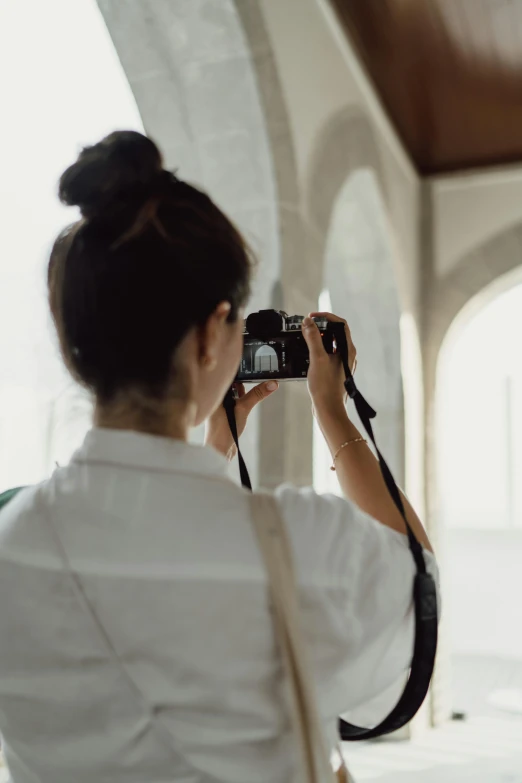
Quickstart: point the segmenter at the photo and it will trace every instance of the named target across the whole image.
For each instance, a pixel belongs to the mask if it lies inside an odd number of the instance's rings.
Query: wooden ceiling
[[[522,161],[522,0],[331,0],[344,26],[381,98],[382,102],[419,171],[426,175]]]

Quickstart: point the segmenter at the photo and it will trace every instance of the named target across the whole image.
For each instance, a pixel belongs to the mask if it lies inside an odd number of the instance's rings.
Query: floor
[[[466,714],[466,721],[453,721],[413,742],[379,742],[357,746],[346,746],[346,757],[351,771],[357,783],[436,783],[522,783],[522,714],[510,713],[495,708],[489,701],[490,696],[499,691],[511,692],[522,691],[522,661],[503,661],[495,658],[461,657],[453,661],[453,686],[455,710]]]
[[[426,735],[423,739],[408,743],[376,743],[369,747],[357,749],[348,748],[346,758],[351,772],[357,783],[377,781],[381,783],[522,783],[522,721],[506,720],[498,718],[472,718],[464,723],[451,723]]]

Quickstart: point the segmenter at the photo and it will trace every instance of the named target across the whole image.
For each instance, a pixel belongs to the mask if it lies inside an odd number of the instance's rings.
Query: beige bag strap
[[[349,780],[347,771],[344,767],[337,777],[333,771],[325,744],[306,653],[299,615],[299,604],[291,550],[286,530],[275,499],[271,495],[258,493],[251,496],[251,510],[254,526],[268,575],[270,592],[275,619],[276,636],[281,648],[286,673],[290,684],[293,727],[299,741],[304,768],[303,772],[306,783],[329,783]]]

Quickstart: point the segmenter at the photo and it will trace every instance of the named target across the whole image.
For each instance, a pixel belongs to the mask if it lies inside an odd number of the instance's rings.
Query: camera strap
[[[344,384],[347,394],[353,401],[361,422],[375,449],[386,486],[394,503],[401,515],[406,527],[409,546],[416,568],[413,589],[415,616],[415,629],[414,650],[408,678],[405,688],[395,707],[384,720],[371,729],[356,726],[340,719],[339,730],[342,741],[370,740],[397,731],[411,721],[423,704],[428,691],[435,664],[438,635],[438,614],[436,585],[434,579],[427,571],[422,545],[418,542],[407,519],[401,494],[390,470],[377,444],[372,423],[377,414],[358,390],[349,366],[346,336],[344,332],[337,337],[338,351],[342,360],[346,378]]]
[[[239,466],[240,477],[242,486],[252,491],[252,485],[246,464],[240,450],[239,444],[239,440],[235,415],[235,409],[236,401],[232,387],[227,393],[223,402],[223,406],[226,413],[229,426],[236,446]]]
[[[344,384],[347,394],[353,401],[362,424],[375,449],[385,483],[394,503],[401,515],[406,526],[409,547],[416,567],[413,589],[415,616],[415,628],[414,651],[406,686],[396,705],[386,718],[376,726],[370,729],[351,724],[342,719],[339,720],[339,731],[342,741],[357,741],[373,739],[398,730],[406,725],[416,714],[424,701],[428,691],[435,664],[438,634],[437,593],[434,578],[427,572],[423,549],[415,536],[407,519],[401,494],[390,470],[377,445],[371,421],[378,415],[358,390],[349,366],[346,336],[343,328],[343,333],[336,336],[337,349],[343,364],[346,378]],[[236,403],[232,388],[227,394],[223,403],[238,455],[240,474],[242,485],[250,490],[252,486],[246,465],[240,451],[234,408]]]

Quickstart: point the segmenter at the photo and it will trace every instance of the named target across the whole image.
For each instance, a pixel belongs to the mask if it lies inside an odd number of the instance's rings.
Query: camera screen
[[[306,378],[309,363],[307,346],[300,334],[286,334],[267,341],[263,341],[248,335],[245,336],[243,355],[237,378],[239,382],[254,383],[265,380],[276,379],[285,380]]]

